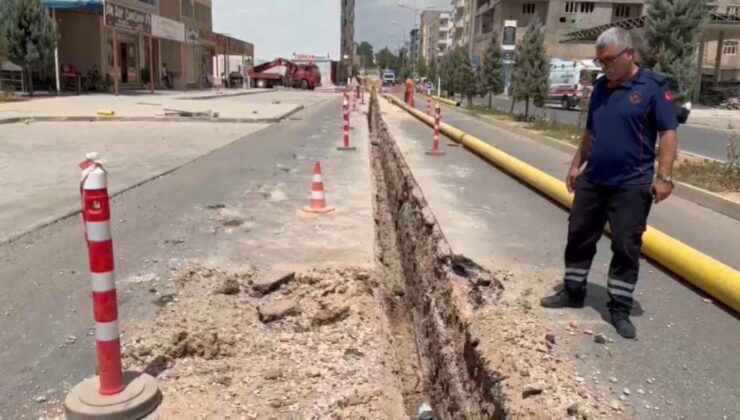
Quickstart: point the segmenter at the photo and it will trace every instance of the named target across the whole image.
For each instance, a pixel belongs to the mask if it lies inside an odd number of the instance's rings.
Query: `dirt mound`
[[[388,322],[382,307],[373,295],[372,284],[379,281],[375,273],[357,269],[324,269],[295,274],[294,278],[263,296],[254,296],[251,289],[254,281],[267,273],[249,269],[239,272],[228,272],[199,264],[192,264],[177,272],[169,281],[157,285],[157,294],[172,295],[149,324],[136,326],[135,333],[124,334],[124,364],[127,369],[145,371],[158,376],[164,399],[156,418],[351,418],[401,418],[405,416],[399,380],[395,372],[398,365]],[[292,306],[291,315],[264,322],[259,316],[268,307]],[[229,279],[238,283],[239,291],[233,294],[214,293]]]

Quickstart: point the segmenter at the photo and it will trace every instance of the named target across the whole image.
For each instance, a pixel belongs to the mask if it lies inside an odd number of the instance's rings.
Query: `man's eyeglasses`
[[[594,60],[594,64],[600,67],[605,68],[603,67],[608,67],[614,64],[618,58],[631,49],[629,48],[625,48],[615,56],[614,57],[606,58],[595,58]]]

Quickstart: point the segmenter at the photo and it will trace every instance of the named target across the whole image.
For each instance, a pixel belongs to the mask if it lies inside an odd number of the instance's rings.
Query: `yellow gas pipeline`
[[[691,283],[736,311],[740,314],[740,272],[725,264],[649,226],[643,236],[643,254],[683,279]],[[567,208],[572,206],[573,196],[567,191],[564,182],[500,150],[481,140],[445,123],[441,123],[440,128],[441,132],[451,139],[460,143]],[[387,94],[386,98],[428,125],[433,126],[434,120],[421,111],[409,107],[401,101]]]

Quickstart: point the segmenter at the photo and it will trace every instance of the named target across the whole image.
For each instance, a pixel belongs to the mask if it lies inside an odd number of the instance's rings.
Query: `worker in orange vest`
[[[415,85],[413,80],[410,76],[406,81],[405,101],[407,105],[414,107],[414,93]]]

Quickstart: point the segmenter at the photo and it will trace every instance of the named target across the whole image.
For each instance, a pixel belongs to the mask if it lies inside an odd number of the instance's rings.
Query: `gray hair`
[[[596,40],[596,48],[601,48],[611,45],[617,47],[617,49],[621,50],[629,48],[633,48],[632,38],[628,31],[620,27],[612,27],[603,32]]]

